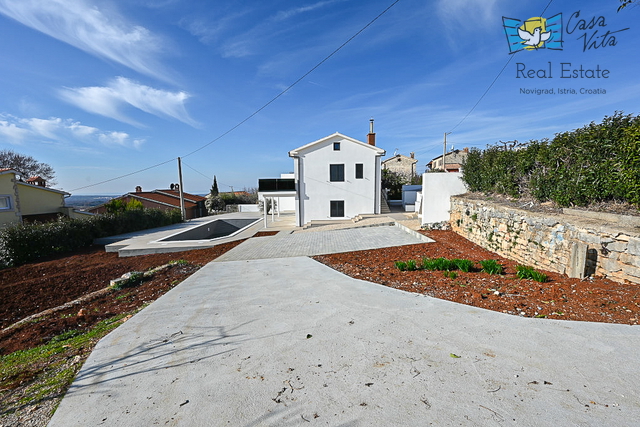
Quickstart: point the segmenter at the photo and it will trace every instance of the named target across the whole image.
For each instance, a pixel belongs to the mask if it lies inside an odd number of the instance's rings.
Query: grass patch
[[[29,404],[53,397],[58,397],[63,395],[75,377],[82,364],[84,358],[74,360],[74,356],[83,355],[86,350],[92,348],[97,341],[119,325],[119,321],[128,314],[124,313],[100,322],[88,331],[69,330],[53,338],[46,344],[30,349],[18,351],[0,357],[0,412],[13,412],[21,405]],[[21,393],[21,400],[10,403],[5,398],[9,396],[12,390],[27,385]]]
[[[492,259],[488,260],[484,260],[479,262],[482,267],[482,271],[487,273],[490,274],[494,274],[499,275],[503,274],[503,267],[495,260]]]

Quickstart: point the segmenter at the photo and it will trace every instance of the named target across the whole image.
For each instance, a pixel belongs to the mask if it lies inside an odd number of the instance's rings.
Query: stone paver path
[[[398,227],[392,226],[358,228],[309,233],[289,234],[280,234],[272,236],[249,239],[215,260],[217,262],[257,259],[279,258],[301,256],[311,256],[324,254],[345,252],[432,242],[428,237],[422,235],[414,236]]]

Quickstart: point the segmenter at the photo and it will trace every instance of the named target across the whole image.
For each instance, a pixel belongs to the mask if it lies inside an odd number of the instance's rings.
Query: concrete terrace
[[[245,259],[254,250],[240,251],[237,260],[211,262],[101,340],[91,354],[51,420],[49,427],[101,425],[236,426],[530,426],[553,425],[582,426],[635,426],[640,416],[637,364],[640,347],[640,328],[635,326],[522,318],[414,294],[351,278],[305,256],[275,257],[288,251],[284,247],[302,236],[317,236],[319,244],[340,234],[346,240],[374,239],[379,230],[388,229],[421,242],[399,227],[371,227],[343,231],[344,224],[324,224],[325,231],[285,233],[274,236],[250,239],[235,249],[253,241],[271,242],[258,250],[266,259]]]
[[[318,223],[309,228],[295,227],[295,214],[287,213],[276,216],[268,216],[266,228],[262,220],[232,236],[209,240],[167,241],[161,240],[178,233],[219,219],[254,218],[258,221],[262,216],[256,213],[233,213],[195,219],[187,222],[161,228],[120,235],[96,240],[96,244],[104,244],[107,252],[118,252],[122,257],[159,253],[174,252],[211,247],[224,243],[250,238],[256,233],[262,231],[277,231],[278,244],[282,251],[280,256],[306,256],[336,252],[341,252],[411,244],[431,241],[427,237],[415,232],[421,226],[416,219],[412,219],[410,214],[398,213],[387,215],[371,215],[360,218],[357,222],[351,221],[325,221]],[[243,249],[255,254],[253,259],[264,257],[265,251],[256,252],[258,247],[263,247],[268,244],[261,239],[271,241],[272,237],[264,237],[242,244]],[[315,232],[340,231],[329,238],[325,238]],[[291,236],[283,241],[285,236]],[[388,227],[392,225],[399,227]]]

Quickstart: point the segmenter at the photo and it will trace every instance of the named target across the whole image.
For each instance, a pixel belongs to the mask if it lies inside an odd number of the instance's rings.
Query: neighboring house
[[[409,157],[399,154],[397,154],[390,158],[382,161],[382,168],[401,175],[409,179],[416,175],[416,168],[418,161],[415,157],[415,153],[411,152]]]
[[[65,206],[65,197],[71,195],[66,192],[46,187],[46,181],[39,177],[33,177],[24,182],[20,179],[18,171],[10,169],[0,169],[0,226],[16,223],[39,221],[44,222],[57,219],[61,215],[76,218],[86,217],[87,215]]]
[[[145,208],[154,208],[164,210],[180,209],[180,195],[179,186],[172,184],[170,189],[158,189],[151,191],[144,192],[140,186],[136,187],[136,191],[128,193],[115,199],[121,199],[125,204],[132,200],[137,200],[141,202]],[[202,217],[208,214],[204,203],[207,198],[183,192],[185,209],[185,219],[190,219]],[[105,204],[89,209],[89,213],[102,214],[106,212]]]
[[[294,172],[296,187],[296,221],[299,227],[313,220],[344,219],[353,218],[360,214],[380,214],[381,186],[381,157],[385,155],[385,150],[375,146],[375,137],[372,120],[367,144],[339,133],[328,136],[290,151],[288,155],[294,159]]]
[[[447,172],[460,172],[462,168],[462,165],[467,156],[469,152],[469,148],[465,148],[462,150],[453,150],[445,154],[445,164]],[[443,156],[441,155],[431,160],[426,166],[431,170],[445,170],[442,160]]]

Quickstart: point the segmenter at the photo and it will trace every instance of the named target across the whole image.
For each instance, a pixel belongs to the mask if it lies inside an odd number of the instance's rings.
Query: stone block
[[[640,279],[640,268],[631,266],[632,265],[627,265],[623,264],[622,266],[622,270],[625,274],[625,275],[634,277]],[[631,280],[630,277],[629,280]]]
[[[577,234],[576,239],[581,241],[587,244],[599,246],[601,241],[601,236],[597,235],[583,231],[582,231]]]
[[[640,268],[640,256],[634,256],[627,254],[621,254],[619,258],[622,263],[638,268]]]
[[[577,278],[582,279],[586,276],[584,276],[587,254],[587,245],[582,242],[575,242],[571,245],[570,254],[570,258],[567,275],[571,278]]]
[[[615,236],[615,239],[620,241],[627,242],[630,240],[630,236],[626,234],[622,233],[620,233]]]
[[[607,272],[607,275],[615,272],[622,271],[622,267],[620,263],[617,259],[605,258],[601,258],[600,263],[600,267]]]
[[[626,252],[628,246],[627,242],[621,241],[615,241],[604,245],[606,249],[612,252],[620,253],[622,252]]]
[[[630,237],[628,243],[628,254],[636,256],[640,256],[640,239],[636,237]]]

